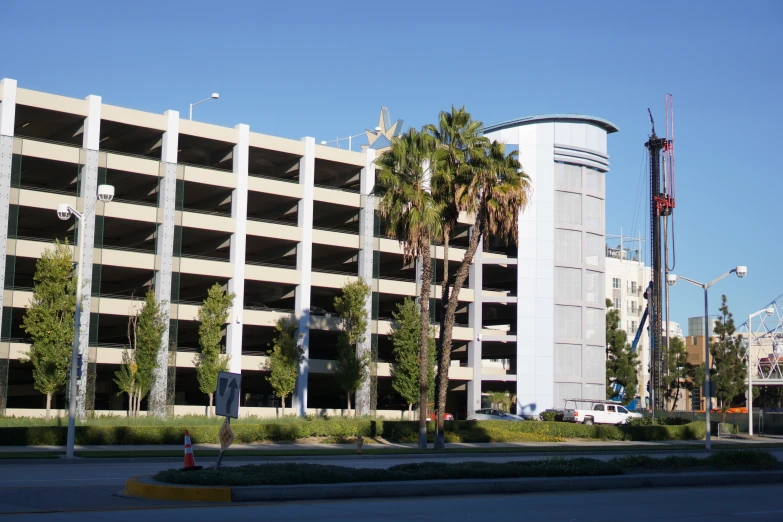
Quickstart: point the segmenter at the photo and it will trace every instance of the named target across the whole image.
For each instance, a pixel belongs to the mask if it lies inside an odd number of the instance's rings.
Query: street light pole
[[[211,99],[219,99],[219,93],[213,93],[210,97],[194,103],[189,104],[189,120],[191,120],[192,122],[193,107],[200,104],[210,100]]]
[[[708,314],[709,310],[708,301],[708,289],[732,273],[736,273],[738,277],[742,278],[747,275],[747,266],[737,266],[737,267],[725,273],[712,281],[708,283],[701,283],[691,279],[673,274],[667,275],[667,282],[669,286],[674,286],[679,278],[696,286],[701,287],[704,291],[704,310],[705,356],[705,376],[704,385],[706,394],[705,401],[706,444],[706,449],[711,451],[711,400],[712,396],[710,388],[710,380],[709,323]]]
[[[66,454],[67,459],[74,458],[75,432],[76,406],[76,398],[78,394],[78,387],[77,382],[78,378],[80,338],[81,329],[80,328],[82,308],[82,269],[84,257],[84,236],[85,220],[94,209],[98,201],[108,202],[112,200],[114,195],[114,187],[110,185],[99,185],[97,201],[91,207],[82,214],[68,204],[59,204],[57,210],[58,217],[62,220],[66,220],[73,216],[78,220],[78,246],[79,250],[78,259],[78,264],[76,268],[77,278],[76,296],[74,319],[74,332],[70,370],[69,395],[69,418],[67,431]]]

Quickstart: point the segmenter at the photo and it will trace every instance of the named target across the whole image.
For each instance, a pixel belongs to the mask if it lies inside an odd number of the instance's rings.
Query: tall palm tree
[[[432,167],[432,190],[442,210],[443,274],[440,307],[440,332],[444,331],[444,319],[450,292],[451,276],[449,268],[449,252],[450,242],[456,229],[460,211],[457,207],[455,192],[458,180],[468,175],[471,168],[470,160],[472,156],[482,154],[489,141],[481,135],[482,123],[474,120],[464,107],[457,109],[452,105],[451,112],[440,111],[437,125],[425,125],[424,130],[433,136],[436,142],[436,150]],[[444,404],[439,404],[437,408],[439,435],[443,430]],[[442,334],[437,341],[439,360],[443,358]],[[448,372],[448,367],[439,366],[439,373]],[[438,389],[440,379],[435,382]]]
[[[426,430],[429,364],[427,351],[429,342],[430,320],[429,303],[432,272],[430,245],[441,235],[441,211],[430,190],[430,171],[427,166],[431,164],[434,148],[434,141],[430,135],[412,129],[392,141],[391,148],[383,153],[375,163],[381,169],[373,192],[380,198],[379,211],[386,222],[387,232],[402,243],[405,263],[417,259],[421,264],[421,278],[420,311],[422,320],[419,359],[420,370],[419,447],[423,449],[427,447]]]
[[[516,243],[518,239],[518,217],[527,205],[530,192],[530,178],[523,172],[517,157],[517,150],[506,155],[504,145],[495,141],[479,152],[475,150],[469,159],[469,167],[462,170],[455,180],[455,198],[457,209],[474,217],[474,227],[465,256],[455,275],[444,313],[443,326],[440,333],[441,355],[437,380],[438,398],[438,428],[435,449],[445,447],[442,413],[445,409],[453,329],[460,291],[467,277],[469,268],[482,237],[488,239],[490,235],[498,235],[506,241],[510,239]]]

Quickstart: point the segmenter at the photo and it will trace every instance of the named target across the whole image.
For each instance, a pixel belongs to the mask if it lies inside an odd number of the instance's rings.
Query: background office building
[[[363,276],[374,290],[367,304],[372,317],[362,349],[376,353],[369,384],[355,397],[358,412],[394,416],[407,407],[391,387],[392,346],[388,336],[395,306],[416,293],[416,266],[404,263],[400,243],[386,237],[374,211],[375,149],[354,152],[316,144],[314,137],[294,140],[256,133],[245,124],[230,128],[182,119],[176,111],[154,114],[106,104],[98,96],[76,99],[18,88],[15,80],[5,79],[0,85],[0,207],[8,218],[0,229],[3,284],[0,347],[0,412],[21,415],[44,407],[45,397],[34,390],[31,365],[20,361],[30,342],[20,323],[31,297],[36,260],[57,238],[84,244],[86,256],[81,268],[88,300],[82,319],[82,409],[120,412],[128,406],[113,380],[127,342],[127,321],[151,288],[171,318],[164,340],[157,391],[175,414],[203,413],[208,399],[199,389],[193,360],[198,352],[197,309],[215,281],[237,294],[225,332],[231,372],[242,372],[242,406],[246,414],[275,415],[276,400],[262,370],[278,318],[296,319],[307,353],[291,405],[298,414],[332,412],[345,407],[345,397],[332,378],[339,326],[332,303],[344,284]],[[448,408],[458,419],[481,406],[482,394],[500,390],[519,397],[519,410],[539,412],[566,396],[602,397],[604,386],[603,260],[604,174],[608,169],[605,135],[618,129],[598,118],[549,115],[486,128],[488,136],[520,147],[522,165],[533,180],[533,201],[520,220],[520,244],[505,246],[500,238],[492,238],[477,256],[457,314]],[[449,253],[449,270],[455,270],[463,256],[472,224],[463,218]],[[82,238],[73,219],[61,222],[55,210],[63,202],[80,211],[91,208]],[[113,184],[116,194],[112,203],[95,202],[98,184]],[[433,249],[438,275],[442,270],[443,248]],[[55,397],[54,408],[65,407],[64,390]]]

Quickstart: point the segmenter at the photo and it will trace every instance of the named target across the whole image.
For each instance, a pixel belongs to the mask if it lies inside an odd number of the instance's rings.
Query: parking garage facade
[[[314,139],[291,140],[253,132],[246,124],[229,128],[181,119],[175,110],[159,115],[103,104],[99,96],[76,99],[19,88],[14,80],[4,79],[0,87],[0,207],[7,211],[7,225],[0,228],[4,281],[0,335],[0,414],[32,415],[43,410],[46,398],[34,390],[31,364],[22,361],[30,341],[20,324],[32,294],[36,259],[58,239],[84,245],[86,256],[82,268],[86,294],[80,347],[82,367],[77,404],[82,411],[121,412],[128,407],[113,379],[128,343],[128,316],[136,311],[151,288],[170,319],[161,353],[159,373],[148,401],[164,402],[170,414],[203,413],[209,398],[198,389],[194,360],[199,350],[197,312],[210,287],[217,282],[237,294],[225,331],[231,371],[241,372],[243,414],[274,416],[280,404],[265,378],[264,363],[279,318],[297,320],[306,351],[295,393],[285,403],[298,414],[340,413],[347,400],[332,376],[340,325],[334,314],[334,299],[344,284],[363,276],[374,290],[366,305],[372,319],[360,350],[374,354],[370,380],[356,395],[357,411],[398,417],[408,407],[391,386],[392,345],[389,336],[396,305],[417,295],[416,263],[405,263],[399,242],[387,237],[374,209],[375,150],[355,152],[317,145]],[[521,356],[517,346],[519,257],[526,255],[518,246],[492,237],[477,255],[457,313],[447,409],[458,419],[481,407],[482,397],[495,390],[517,395]],[[456,271],[471,232],[470,219],[462,219],[449,252],[449,271]],[[62,202],[80,211],[95,209],[86,219],[84,237],[79,239],[75,220],[61,221],[54,210]],[[97,184],[113,184],[116,195],[111,203],[94,202]],[[442,278],[444,251],[433,247],[436,283]],[[67,408],[65,388],[53,398],[53,408]],[[432,286],[437,300],[440,285]]]

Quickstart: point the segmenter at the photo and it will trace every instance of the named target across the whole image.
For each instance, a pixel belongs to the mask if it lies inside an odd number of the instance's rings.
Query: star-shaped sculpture
[[[365,130],[368,141],[368,145],[362,147],[365,148],[380,149],[390,146],[393,137],[401,135],[403,131],[403,120],[398,120],[390,125],[390,121],[388,108],[384,106],[381,109],[378,126],[378,130]]]

